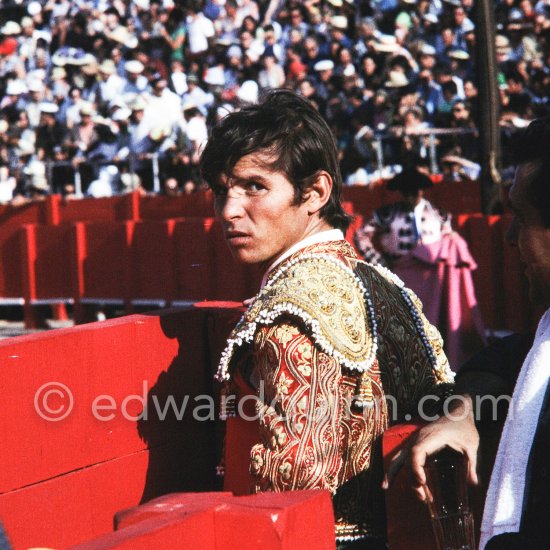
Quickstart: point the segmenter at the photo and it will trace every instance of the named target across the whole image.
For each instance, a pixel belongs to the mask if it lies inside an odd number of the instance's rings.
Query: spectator
[[[144,93],[148,88],[148,83],[147,78],[143,75],[144,65],[138,60],[131,59],[124,63],[125,79],[120,95],[125,96],[131,95],[135,96]]]
[[[237,11],[238,5],[236,0],[226,0],[224,8],[220,14],[216,19],[215,23],[216,33],[217,36],[229,42],[236,42],[240,28],[242,23]]]
[[[175,6],[170,12],[166,25],[160,27],[160,34],[166,42],[170,53],[168,63],[175,61],[184,63],[184,45],[187,32],[184,22],[184,14],[180,7]]]
[[[419,73],[416,89],[419,95],[419,99],[426,112],[427,118],[430,122],[433,122],[435,116],[439,109],[439,105],[443,100],[443,96],[441,86],[434,81],[433,74],[430,68],[422,68]]]
[[[144,123],[149,125],[149,131],[155,127],[171,128],[180,123],[182,119],[180,98],[174,93],[168,89],[166,80],[157,74],[151,83],[152,90],[145,108],[144,119]]]
[[[98,67],[99,78],[97,102],[101,108],[107,107],[110,101],[113,101],[121,95],[124,89],[125,83],[124,79],[117,75],[115,63],[110,59],[105,59]]]
[[[204,15],[201,11],[201,2],[198,0],[192,0],[187,7],[187,22],[189,55],[191,60],[197,60],[208,53],[212,40],[215,35],[215,29],[213,23],[208,19]]]
[[[309,25],[304,19],[302,4],[296,3],[290,6],[288,10],[289,17],[289,21],[283,28],[281,39],[284,46],[287,47],[293,42],[291,37],[292,31],[297,31],[301,37],[305,37],[308,33],[309,29]]]
[[[284,86],[286,78],[283,68],[278,64],[274,54],[268,53],[264,53],[261,58],[261,62],[264,68],[259,72],[258,81],[260,87],[265,90],[281,88]]]
[[[10,175],[10,171],[8,166],[4,164],[0,164],[0,204],[4,204],[8,203],[13,199],[14,193],[16,186],[16,181],[14,177]]]
[[[59,109],[55,103],[47,102],[43,102],[40,107],[41,115],[40,124],[36,131],[36,140],[37,156],[39,160],[52,160],[54,147],[58,145],[64,141],[66,130],[56,119],[55,116]]]
[[[284,49],[277,37],[277,32],[273,25],[267,25],[263,28],[264,38],[264,53],[268,53],[274,56],[278,64],[283,65],[285,57],[284,54]]]
[[[215,99],[212,94],[205,91],[200,85],[198,76],[195,74],[188,74],[187,80],[188,90],[182,97],[182,104],[191,103],[195,104],[200,111],[205,115]]]

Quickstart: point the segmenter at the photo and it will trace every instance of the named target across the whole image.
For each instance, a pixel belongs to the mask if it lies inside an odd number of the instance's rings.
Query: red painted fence
[[[198,411],[195,419],[194,406],[214,402],[213,372],[224,338],[241,313],[229,303],[228,307],[207,308],[195,307],[186,311],[164,311],[159,314],[133,316],[30,336],[0,342],[1,425],[0,517],[15,548],[38,547],[63,548],[111,531],[114,512],[169,492],[214,490],[217,486],[215,468],[218,454],[214,416]],[[187,395],[188,407],[180,421],[173,409],[162,421],[162,407],[170,394],[180,410]],[[137,420],[145,401],[148,412],[146,419]],[[60,419],[71,407],[70,414]]]

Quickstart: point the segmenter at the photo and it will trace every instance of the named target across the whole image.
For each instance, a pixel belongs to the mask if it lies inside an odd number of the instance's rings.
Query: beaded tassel
[[[229,417],[236,417],[236,397],[230,390],[229,384],[226,382],[223,388],[220,393],[220,411],[219,416],[220,420],[225,421]]]
[[[372,384],[370,376],[368,372],[363,372],[360,377],[357,384],[356,394],[354,400],[354,404],[358,407],[362,409],[367,408],[371,408],[374,404],[374,400],[372,388]]]

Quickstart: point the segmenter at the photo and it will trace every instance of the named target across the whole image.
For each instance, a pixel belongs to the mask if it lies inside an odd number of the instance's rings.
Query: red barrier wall
[[[140,198],[140,214],[143,219],[159,219],[189,217],[214,217],[213,198],[211,191],[194,193],[193,195],[183,195],[172,197],[163,195],[155,196],[146,196]]]
[[[0,342],[0,384],[2,388],[0,438],[2,442],[0,481],[0,517],[15,548],[34,546],[65,547],[112,530],[112,516],[118,510],[172,491],[201,491],[215,489],[217,482],[214,473],[218,453],[215,420],[197,420],[208,416],[204,409],[193,416],[193,407],[211,403],[198,395],[214,396],[212,376],[224,337],[241,312],[231,307],[214,309],[201,307],[182,311],[165,310],[157,314],[134,316]],[[170,394],[180,409],[187,395],[188,408],[179,421],[172,408],[162,422],[159,417]],[[66,418],[56,421],[45,419],[69,404],[68,391],[72,394],[72,410]],[[107,406],[94,416],[92,405],[101,396],[97,404]],[[144,399],[147,404],[147,417],[139,421]]]
[[[131,288],[129,296],[132,300],[161,300],[169,303],[177,297],[176,258],[176,253],[173,235],[176,220],[162,220],[158,221],[137,222],[134,226],[130,246],[131,263],[129,277],[131,281]]]
[[[79,270],[81,274],[81,289],[80,298],[104,298],[125,301],[131,296],[131,270],[132,266],[130,249],[134,226],[133,222],[107,223],[95,223],[77,224],[82,227],[82,231],[77,230],[76,235],[77,241],[83,238],[83,242],[77,242],[77,255],[76,260],[80,266]]]
[[[122,304],[137,300],[153,303],[215,299],[239,301],[256,294],[262,274],[257,268],[240,265],[232,257],[224,241],[219,224],[211,218],[188,218],[169,220],[144,220],[137,222],[80,222],[71,226],[36,225],[19,228],[0,229],[0,247],[9,257],[0,266],[0,281],[10,279],[11,291],[5,287],[3,296],[22,296],[29,302],[73,296],[78,320],[86,320],[86,316],[79,317],[79,300],[117,300]],[[531,307],[528,297],[528,285],[517,251],[506,243],[504,236],[510,217],[467,214],[455,218],[455,226],[468,242],[478,267],[473,276],[482,316],[487,327],[493,329],[523,330],[532,329],[540,312]],[[358,215],[351,228],[357,227],[361,220]],[[346,236],[351,241],[354,233],[352,228]]]
[[[493,329],[505,329],[515,331],[533,330],[542,312],[532,305],[529,299],[528,284],[520,259],[517,247],[512,247],[506,242],[505,235],[511,221],[511,216],[484,216],[480,214],[458,216],[455,221],[455,226],[468,243],[471,252],[479,267],[472,273],[482,317],[487,327]]]
[[[470,213],[477,213],[481,212],[479,183],[470,181],[461,181],[459,182],[444,182],[435,184],[433,188],[425,190],[425,197],[439,207],[454,215]],[[356,212],[367,218],[371,216],[374,210],[383,205],[398,201],[400,196],[397,191],[388,191],[383,183],[376,183],[368,186],[350,186],[343,189],[344,200],[352,202]]]
[[[41,223],[48,224],[71,223],[81,221],[113,221],[191,217],[214,217],[212,192],[202,191],[191,195],[181,195],[173,197],[162,195],[150,195],[142,196],[137,192],[105,198],[65,199],[58,195],[49,196],[44,200],[17,206],[4,206],[0,208],[0,226],[19,226],[25,223]],[[480,212],[479,185],[475,182],[443,182],[426,191],[426,196],[436,204],[454,214]],[[368,186],[349,186],[344,188],[344,200],[352,202],[356,212],[365,216],[381,205],[396,200],[398,196],[396,192],[387,191],[383,185],[375,184]]]
[[[141,506],[118,513],[116,519],[117,531],[88,542],[75,546],[73,550],[88,550],[152,548],[183,548],[209,550],[300,550],[307,548],[318,550],[331,550],[335,549],[334,530],[334,519],[330,494],[325,491],[289,491],[291,492],[261,494],[244,497],[233,497],[230,493],[176,494],[168,495]]]
[[[58,198],[56,207],[58,211],[58,223],[69,223],[83,221],[97,221],[134,220],[139,219],[140,198],[137,193],[134,193],[106,198],[64,199]]]
[[[196,541],[215,533],[213,548],[233,549],[257,548],[258,540],[266,550],[295,548],[296,541],[306,548],[333,548],[332,523],[328,495],[320,496],[314,505],[306,493],[242,497],[218,507],[220,497],[204,497],[205,508],[197,502],[181,513],[174,510],[192,497],[165,497],[158,511],[153,503],[118,515],[119,533],[111,534],[115,512],[176,491],[213,491],[219,484],[213,473],[220,452],[215,407],[217,390],[211,377],[227,334],[243,311],[234,304],[202,303],[185,310],[167,310],[147,315],[138,315],[0,342],[0,383],[3,390],[0,413],[4,420],[0,425],[1,454],[0,485],[0,516],[15,550],[32,546],[64,548],[87,541],[78,549],[172,547],[175,540]],[[427,511],[410,490],[408,475],[404,469],[387,495],[389,541],[392,550],[418,550],[432,547]],[[415,427],[397,426],[384,433],[383,451],[386,463]],[[169,515],[155,520],[152,516],[167,509]],[[476,511],[479,526],[479,506]]]
[[[7,207],[1,217],[0,228],[0,298],[20,298],[24,295],[21,267],[22,263],[20,230],[23,225],[29,223],[46,223],[46,214],[45,202],[36,202],[16,207]]]
[[[49,225],[24,225],[21,234],[22,244],[22,281],[25,288],[24,295],[25,299],[30,301],[72,297],[71,260],[72,255],[71,242],[72,227],[65,225],[61,226]]]
[[[174,240],[177,289],[176,296],[180,299],[196,299],[203,300],[213,297],[213,290],[215,283],[215,273],[212,268],[213,262],[213,256],[212,247],[209,236],[214,221],[211,217],[206,219],[192,218],[194,219],[178,220],[174,229]]]

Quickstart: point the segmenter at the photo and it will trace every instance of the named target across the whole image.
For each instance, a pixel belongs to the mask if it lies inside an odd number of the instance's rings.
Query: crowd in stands
[[[438,166],[452,178],[476,178],[479,169],[476,118],[479,109],[475,70],[475,29],[472,0],[32,0],[7,0],[0,7],[0,202],[18,201],[51,193],[103,196],[135,189],[170,193],[191,192],[200,186],[197,168],[198,157],[213,122],[244,103],[255,102],[264,90],[288,86],[314,102],[337,136],[345,183],[367,184],[382,166],[405,165],[414,158],[434,162],[433,150],[436,145]],[[548,111],[550,79],[550,0],[496,0],[496,45],[503,136]],[[432,128],[439,129],[432,140],[428,134]]]

